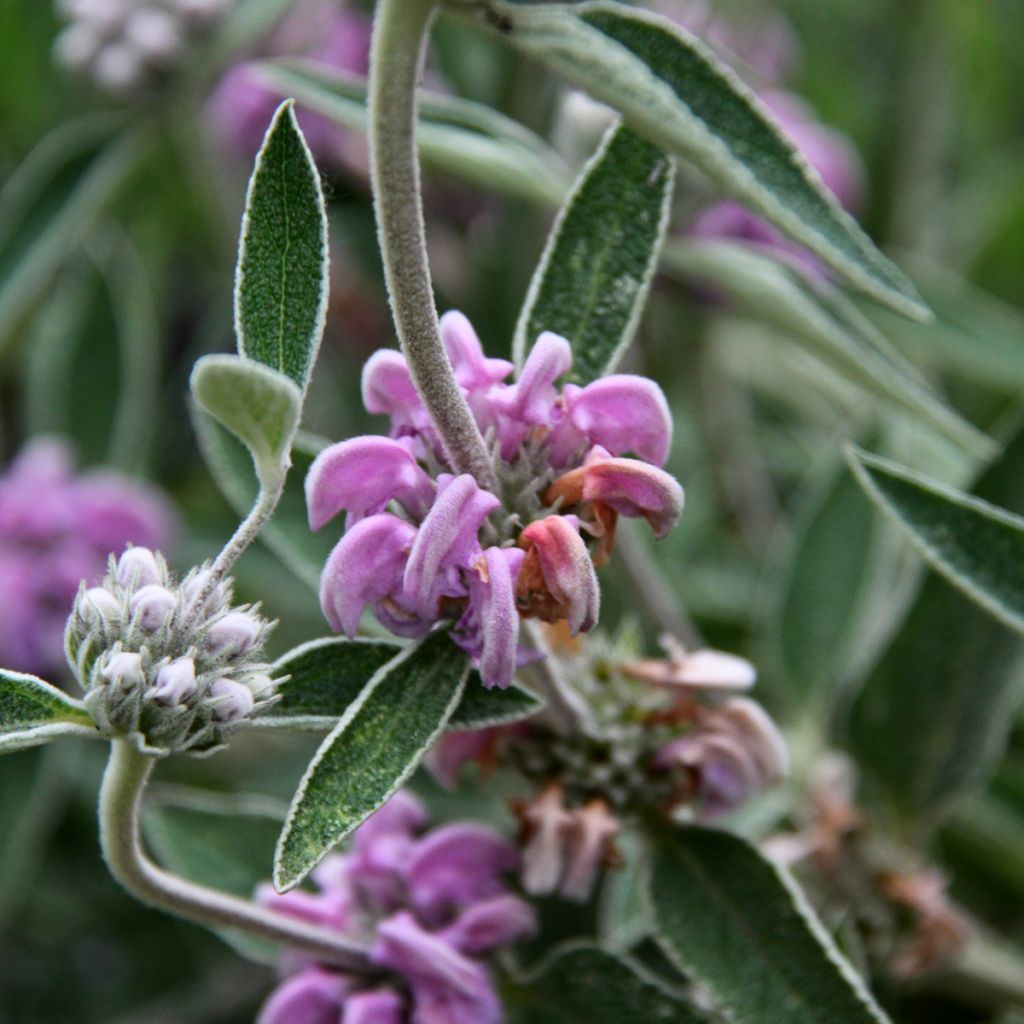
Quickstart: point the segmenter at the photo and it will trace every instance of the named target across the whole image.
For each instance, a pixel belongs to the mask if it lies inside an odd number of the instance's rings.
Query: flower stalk
[[[100,836],[103,855],[114,878],[132,895],[143,903],[206,926],[236,928],[348,971],[365,975],[380,973],[369,961],[365,950],[332,931],[269,910],[256,904],[187,880],[163,870],[148,859],[141,846],[139,834],[139,815],[144,790],[155,763],[155,758],[140,753],[128,740],[114,740],[102,784],[99,808]]]
[[[441,338],[428,265],[416,138],[417,113],[416,88],[435,5],[434,0],[379,0],[376,14],[370,54],[369,108],[371,181],[387,287],[398,336],[416,385],[454,470],[472,475],[482,488],[493,491],[498,487],[493,466],[480,430],[459,388]]]

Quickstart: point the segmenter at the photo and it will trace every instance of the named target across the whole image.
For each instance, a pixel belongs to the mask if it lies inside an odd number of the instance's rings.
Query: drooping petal
[[[460,312],[452,310],[446,313],[440,318],[440,334],[460,386],[470,391],[488,388],[506,378],[514,368],[512,363],[503,359],[489,358],[484,355],[478,336],[468,319]]]
[[[409,555],[404,578],[406,592],[424,617],[436,616],[438,597],[447,594],[455,596],[466,592],[453,571],[467,567],[480,550],[478,533],[487,515],[501,504],[499,499],[489,492],[481,489],[471,475],[464,474],[453,478],[441,478],[433,506],[421,525]]]
[[[456,921],[441,933],[445,940],[461,951],[467,953],[480,953],[527,938],[536,931],[537,923],[535,910],[522,899],[508,893],[476,902],[460,914]]]
[[[495,406],[514,420],[531,425],[551,425],[553,412],[558,394],[554,381],[568,371],[572,363],[571,344],[564,338],[551,332],[543,332],[530,351],[520,376],[516,383],[496,395],[493,399]]]
[[[594,461],[585,467],[583,478],[583,500],[604,503],[627,517],[643,516],[650,524],[656,538],[660,539],[667,535],[675,525],[682,511],[684,500],[683,489],[671,475],[662,470],[636,459],[614,458]]]
[[[391,419],[392,433],[396,435],[425,433],[432,437],[433,429],[429,415],[422,403],[405,360],[401,353],[391,349],[381,349],[374,353],[364,365],[361,381],[363,403],[368,412],[388,415]]]
[[[411,451],[411,442],[372,435],[354,438],[332,445],[320,453],[311,466],[304,483],[310,528],[317,530],[342,510],[348,511],[346,526],[351,527],[368,515],[382,512],[390,500],[398,500],[416,520],[425,515],[433,498],[434,484],[416,461]]]
[[[402,575],[409,550],[417,534],[414,527],[393,515],[382,513],[364,519],[347,532],[333,550],[326,563],[321,577],[320,594],[321,606],[331,627],[351,637],[355,636],[362,613],[367,604],[379,602],[392,593],[401,590]]]
[[[261,1009],[256,1024],[339,1024],[342,1003],[348,982],[344,976],[315,967],[308,967],[278,986]]]
[[[453,824],[436,829],[419,841],[412,850],[405,871],[411,902],[426,919],[435,919],[453,906],[461,907],[501,891],[500,873],[515,869],[518,863],[518,856],[514,848],[501,834],[492,829],[477,824]]]
[[[662,467],[668,456],[672,435],[672,419],[664,394],[656,382],[641,376],[620,374],[602,378],[581,389],[568,384],[563,391],[568,418],[592,443],[600,445],[616,456],[631,452],[641,459]]]
[[[402,1024],[404,1017],[404,1001],[398,993],[387,989],[354,993],[345,1000],[343,1013],[340,1024]]]
[[[516,578],[526,553],[521,548],[486,548],[469,571],[469,606],[464,618],[478,632],[480,644],[479,669],[484,685],[505,687],[511,682],[517,666],[517,653],[520,617],[516,605]]]
[[[592,561],[585,545],[577,530],[575,517],[552,515],[530,524],[521,534],[521,543],[537,555],[541,575],[548,592],[563,609],[572,634],[591,629],[598,620],[600,600],[599,586]]]

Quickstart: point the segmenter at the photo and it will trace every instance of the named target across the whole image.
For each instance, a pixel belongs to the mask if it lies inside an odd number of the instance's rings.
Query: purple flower
[[[501,1007],[484,957],[533,933],[536,923],[532,908],[509,892],[499,875],[517,867],[517,851],[495,831],[473,824],[453,824],[419,835],[425,821],[424,809],[414,797],[401,791],[356,831],[350,852],[330,856],[313,872],[320,892],[293,891],[280,897],[267,886],[259,888],[259,899],[277,911],[338,930],[370,948],[370,959],[386,973],[368,990],[363,979],[292,961],[285,963],[296,972],[276,989],[265,1005],[257,1024],[500,1024]]]
[[[166,547],[175,526],[172,511],[161,494],[137,481],[105,471],[94,471],[76,476],[67,444],[57,437],[45,437],[30,441],[0,479],[0,656],[0,663],[6,667],[46,675],[57,672],[63,661],[64,625],[82,580],[91,585],[103,575],[109,555],[121,552],[129,542],[146,547]]]
[[[519,619],[532,616],[550,622],[566,619],[573,633],[589,630],[597,621],[600,597],[595,571],[612,553],[617,515],[645,517],[659,538],[673,526],[682,508],[682,489],[662,468],[671,444],[671,421],[664,395],[654,382],[632,375],[614,375],[582,388],[558,383],[572,366],[571,346],[563,337],[544,331],[530,352],[518,380],[508,383],[511,363],[486,357],[475,331],[462,313],[450,312],[441,317],[441,335],[457,381],[480,428],[492,446],[497,479],[495,493],[482,489],[470,475],[453,475],[400,352],[377,352],[363,368],[362,391],[366,410],[390,416],[390,437],[359,437],[331,446],[317,458],[306,482],[310,522],[316,529],[344,509],[347,513],[346,532],[325,565],[320,594],[330,625],[352,635],[368,605],[380,622],[401,636],[420,636],[441,619],[454,619],[453,638],[469,653],[487,686],[507,686],[528,653],[519,647]]]

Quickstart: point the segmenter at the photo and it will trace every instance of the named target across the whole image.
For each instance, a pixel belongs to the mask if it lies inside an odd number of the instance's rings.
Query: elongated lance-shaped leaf
[[[462,695],[469,669],[468,657],[456,647],[443,629],[404,649],[376,673],[317,751],[297,791],[275,852],[274,885],[283,892],[298,884],[319,861],[381,805],[407,780],[448,722]]]
[[[664,247],[663,268],[687,280],[712,287],[748,315],[778,328],[830,363],[852,381],[896,407],[907,409],[957,444],[981,455],[992,455],[992,441],[952,410],[841,293],[827,285],[817,288],[778,261],[747,246],[730,242],[672,240]]]
[[[668,221],[674,177],[673,161],[662,151],[621,124],[609,129],[596,154],[586,167],[560,213],[533,279],[517,324],[514,343],[514,359],[521,368],[529,348],[542,331],[552,331],[569,339],[573,352],[571,379],[583,385],[613,371],[633,336],[654,273]]]
[[[190,381],[191,390],[198,403],[245,444],[251,453],[258,477],[264,487],[272,488],[288,468],[291,444],[298,426],[302,397],[298,387],[285,375],[255,361],[232,355],[211,355],[200,358],[194,366]]]
[[[0,752],[7,752],[44,743],[60,735],[75,735],[95,738],[99,735],[83,705],[47,682],[29,674],[0,669]]]
[[[0,196],[0,349],[9,338],[30,307],[35,303],[143,157],[146,151],[145,139],[136,131],[121,131],[121,120],[104,117],[92,117],[64,126],[45,137],[5,184]]]
[[[468,8],[480,25],[543,62],[577,86],[621,111],[630,127],[670,153],[686,158],[726,191],[813,252],[851,284],[906,315],[927,319],[928,312],[905,275],[880,253],[787,140],[749,88],[698,39],[664,18],[605,1],[528,5],[490,0]]]
[[[901,526],[928,563],[968,596],[1005,623],[1024,633],[1024,518],[966,494],[884,458],[851,447],[848,454],[854,474],[872,500]]]
[[[499,191],[541,205],[558,205],[568,190],[571,176],[562,158],[544,140],[517,122],[481,104],[423,89],[418,93],[418,114],[417,143],[424,166],[493,191]],[[260,65],[261,73],[270,85],[295,98],[303,105],[347,129],[366,134],[368,121],[365,79],[309,60],[284,59]]]
[[[280,105],[271,123],[250,179],[241,231],[235,286],[235,327],[240,353],[290,377],[305,392],[324,330],[328,297],[328,261],[327,220],[318,172],[295,117],[292,100]]]
[[[572,943],[559,947],[526,978],[509,986],[510,1003],[517,1008],[513,1020],[518,1024],[616,1024],[699,1024],[707,1019],[689,1004],[684,1002],[641,966],[628,958],[592,945]]]
[[[648,902],[656,938],[663,951],[689,977],[706,989],[727,1018],[737,1024],[761,1024],[778,1021],[788,1024],[877,1024],[888,1021],[851,965],[842,956],[788,872],[767,861],[751,844],[729,832],[685,825],[656,836],[651,854]]]
[[[864,794],[876,801],[876,807],[895,815],[901,828],[921,836],[938,823],[962,797],[983,784],[998,763],[1024,693],[1024,642],[1019,633],[937,573],[928,573],[907,616],[871,670],[851,711],[850,744],[870,786]],[[1024,508],[1024,477],[1019,470],[1024,456],[1024,429],[1019,432],[971,489],[982,501],[1001,508]]]

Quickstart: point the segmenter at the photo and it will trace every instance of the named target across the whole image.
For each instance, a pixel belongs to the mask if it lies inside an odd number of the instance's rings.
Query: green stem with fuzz
[[[366,950],[349,942],[341,935],[270,910],[232,895],[199,885],[165,871],[150,861],[142,849],[139,834],[139,819],[142,796],[154,764],[154,758],[142,754],[127,740],[113,740],[100,794],[99,815],[101,848],[111,874],[129,893],[145,904],[210,927],[240,929],[342,969],[365,976],[378,973],[368,958]]]
[[[435,5],[434,0],[378,0],[370,56],[369,98],[371,178],[379,239],[392,312],[400,342],[418,390],[455,472],[472,474],[481,487],[494,491],[497,485],[493,466],[480,430],[458,386],[441,339],[429,271],[421,195],[416,137],[416,88]]]

